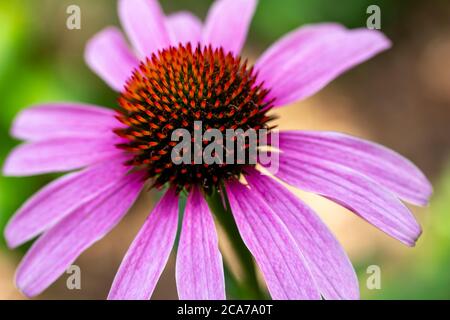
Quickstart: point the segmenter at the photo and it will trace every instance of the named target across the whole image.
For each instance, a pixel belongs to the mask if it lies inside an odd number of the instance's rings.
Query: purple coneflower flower
[[[107,234],[124,216],[148,181],[157,187],[167,187],[165,194],[153,210],[125,256],[109,293],[109,299],[149,299],[172,251],[177,233],[180,190],[188,192],[177,256],[176,273],[178,291],[180,299],[225,299],[224,274],[213,217],[204,195],[223,186],[241,236],[261,270],[272,299],[355,299],[359,297],[358,282],[353,268],[346,254],[332,234],[313,211],[275,179],[260,173],[257,166],[177,166],[172,163],[170,132],[176,128],[192,129],[193,120],[201,120],[207,128],[270,128],[268,110],[296,102],[314,94],[342,73],[390,47],[390,41],[380,32],[362,29],[348,30],[338,24],[322,24],[307,26],[293,31],[274,44],[251,68],[239,58],[256,5],[256,0],[217,0],[204,23],[189,13],[184,12],[165,17],[156,0],[120,0],[119,5],[120,19],[134,50],[130,50],[122,33],[115,28],[107,28],[92,39],[86,48],[86,61],[93,70],[121,95],[119,113],[94,106],[67,103],[35,106],[25,110],[17,117],[12,130],[14,137],[28,141],[12,152],[4,164],[4,175],[21,176],[78,170],[55,181],[33,196],[15,215],[6,228],[5,234],[9,247],[16,247],[40,235],[19,266],[16,278],[17,286],[28,296],[38,295],[59,277],[83,251]],[[410,246],[414,245],[421,232],[420,227],[401,199],[416,205],[426,205],[433,189],[420,170],[400,155],[379,145],[335,132],[290,131],[279,133],[280,165],[275,177],[290,185],[325,197],[347,208],[389,235]]]

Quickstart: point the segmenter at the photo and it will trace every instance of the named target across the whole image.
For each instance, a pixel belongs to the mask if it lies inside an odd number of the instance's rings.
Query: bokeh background
[[[390,1],[360,0],[261,0],[250,32],[245,54],[252,60],[281,35],[303,24],[335,20],[349,27],[364,27],[368,16],[365,9],[372,4],[380,5],[382,12],[382,29],[394,42],[394,48],[343,76],[313,98],[277,111],[279,128],[287,129],[336,130],[370,139],[395,149],[414,161],[431,179],[436,190],[429,208],[412,208],[425,230],[416,248],[408,248],[369,226],[344,209],[318,197],[302,193],[297,193],[317,210],[345,247],[358,272],[363,299],[450,299],[450,2],[446,0],[421,1],[403,0]],[[0,2],[0,166],[11,148],[19,143],[8,136],[13,117],[23,108],[32,104],[54,101],[77,101],[115,107],[117,95],[88,69],[83,60],[84,44],[96,32],[109,25],[118,25],[115,0],[13,0]],[[157,193],[144,194],[130,213],[111,234],[83,254],[76,263],[82,269],[82,290],[71,291],[66,289],[66,274],[37,299],[104,299],[123,256],[149,211]],[[49,175],[20,179],[0,177],[0,231],[18,207],[31,195],[56,176]],[[0,299],[24,299],[13,285],[14,270],[30,243],[14,251],[7,249],[2,235],[0,239]],[[203,18],[212,0],[161,0],[166,13],[188,8]],[[174,261],[172,257],[154,295],[157,300],[177,298],[174,280]],[[66,8],[72,4],[80,5],[82,12],[82,29],[71,31],[66,28]],[[367,267],[377,264],[381,269],[381,290],[367,290]],[[225,240],[221,240],[225,256],[233,258]]]

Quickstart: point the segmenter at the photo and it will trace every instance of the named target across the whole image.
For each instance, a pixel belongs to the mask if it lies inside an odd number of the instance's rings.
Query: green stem
[[[211,210],[215,215],[223,227],[224,231],[226,232],[236,254],[240,263],[244,274],[242,283],[240,285],[240,291],[244,296],[245,299],[264,299],[267,297],[260,287],[258,280],[254,262],[253,261],[252,256],[241,237],[237,226],[234,220],[226,195],[223,195],[226,203],[224,204],[222,199],[222,195],[215,191],[206,199]],[[226,264],[227,273],[231,275],[229,269]]]

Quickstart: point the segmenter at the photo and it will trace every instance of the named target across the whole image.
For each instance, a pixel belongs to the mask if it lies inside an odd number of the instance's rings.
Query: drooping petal
[[[410,246],[414,246],[421,233],[421,228],[409,210],[393,194],[373,180],[353,170],[331,161],[320,159],[304,154],[300,157],[291,157],[285,153],[281,153],[278,171],[274,174],[284,181],[303,190],[321,195],[328,198],[352,211],[387,234]]]
[[[290,157],[300,157],[305,154],[322,159],[331,161],[353,169],[371,178],[387,188],[402,199],[417,205],[426,205],[432,193],[432,187],[430,183],[423,173],[411,162],[397,153],[387,148],[380,145],[343,134],[334,132],[317,132],[291,131],[289,132],[280,132],[280,148],[284,153],[289,153]]]
[[[135,201],[143,185],[141,175],[128,175],[102,195],[80,207],[39,238],[24,257],[17,271],[16,282],[19,289],[26,295],[30,297],[38,295],[56,280],[75,260],[82,252],[106,235],[122,218]]]
[[[191,43],[194,47],[201,42],[202,34],[202,23],[199,18],[189,12],[178,12],[167,17],[166,25],[170,35],[172,45],[184,44]]]
[[[19,146],[10,153],[4,164],[3,173],[6,176],[27,176],[43,174],[55,172],[63,172],[77,169],[100,162],[100,161],[117,155],[121,155],[121,151],[115,147],[114,137],[108,140],[96,140],[88,138],[57,138],[49,140],[40,141],[23,144]]]
[[[116,276],[108,297],[111,300],[146,300],[150,298],[167,262],[174,244],[178,223],[178,197],[174,189],[169,189],[150,215],[129,249],[122,263]]]
[[[347,30],[335,25],[320,25],[318,27],[310,26],[293,32],[278,42],[274,44],[256,65],[256,69],[259,73],[259,80],[265,82],[266,87],[272,88],[268,99],[275,99],[275,106],[283,106],[306,98],[316,93],[341,74],[390,47],[392,43],[379,31],[363,29]]]
[[[235,220],[243,240],[254,257],[264,276],[270,293],[273,299],[320,299],[320,294],[305,260],[289,230],[282,221],[263,200],[260,195],[252,191],[238,182],[232,182],[227,184],[227,193]]]
[[[85,54],[85,60],[89,67],[113,89],[119,92],[123,91],[126,81],[131,77],[133,72],[139,65],[139,61],[130,50],[121,32],[114,27],[110,27],[100,32],[89,41],[86,47]]]
[[[209,12],[205,24],[203,35],[203,44],[207,46],[211,45],[215,48],[223,47],[225,51],[229,51],[236,55],[240,54],[241,50],[244,45],[253,16],[257,5],[257,0],[216,0]]]
[[[5,229],[5,237],[10,247],[16,247],[22,244],[49,229],[82,205],[91,201],[113,187],[127,172],[130,169],[123,165],[124,159],[121,158],[104,162],[80,172],[69,174],[51,183],[45,187],[28,200],[16,213],[10,221]]]
[[[226,299],[222,258],[218,245],[218,240],[213,219],[207,204],[198,188],[194,187],[188,199],[185,211],[181,235],[177,255],[176,274],[178,293],[180,299],[185,300],[222,300]]]
[[[323,297],[328,300],[343,299],[359,299],[359,291],[358,280],[352,265],[343,249],[333,235],[317,215],[305,204],[288,190],[276,181],[268,177],[261,174],[254,170],[245,176],[253,192],[258,192],[267,204],[272,208],[274,213],[282,220],[294,238],[308,265],[319,289]]]
[[[115,117],[114,111],[105,108],[89,105],[70,103],[53,103],[33,106],[21,111],[14,121],[11,134],[18,139],[33,141],[43,140],[61,137],[83,137],[97,139],[110,134],[112,130],[123,126]]]
[[[170,38],[165,23],[165,16],[157,0],[119,0],[119,15],[122,25],[134,47],[138,52],[141,59],[145,57],[150,57],[152,53],[157,53],[157,51],[170,46]]]

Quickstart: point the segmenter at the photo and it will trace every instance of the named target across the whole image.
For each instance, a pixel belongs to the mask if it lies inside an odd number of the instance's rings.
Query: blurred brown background
[[[366,8],[372,4],[380,5],[382,13],[382,30],[395,42],[392,50],[355,69],[334,82],[319,94],[306,101],[278,110],[280,129],[311,129],[341,131],[376,141],[402,153],[423,169],[433,182],[436,191],[429,209],[412,208],[423,225],[424,233],[416,248],[407,248],[366,224],[344,209],[316,196],[297,193],[316,209],[342,242],[358,272],[363,299],[450,299],[450,160],[450,1],[424,1],[316,0],[261,0],[253,23],[245,54],[253,60],[281,35],[303,24],[326,21],[338,21],[350,27],[364,27],[367,19]],[[115,0],[40,0],[13,0],[0,2],[0,93],[2,104],[0,111],[0,163],[16,142],[7,136],[13,116],[21,109],[33,103],[64,100],[87,102],[115,108],[117,96],[84,65],[83,56],[85,42],[98,31],[109,25],[118,25]],[[123,255],[152,207],[156,194],[144,194],[131,212],[111,234],[83,254],[76,263],[82,269],[82,291],[66,289],[66,274],[38,299],[105,299]],[[24,200],[54,177],[46,176],[21,179],[0,178],[0,230]],[[14,270],[27,247],[10,252],[1,239],[0,250],[0,299],[23,299],[12,283]],[[161,2],[167,14],[182,9],[192,10],[203,18],[212,0],[168,0]],[[154,295],[155,300],[177,298],[174,280],[174,259],[171,259]],[[80,5],[82,12],[82,29],[77,31],[66,30],[66,7],[72,4]],[[366,289],[367,268],[371,265],[380,265],[382,272],[382,290]]]

